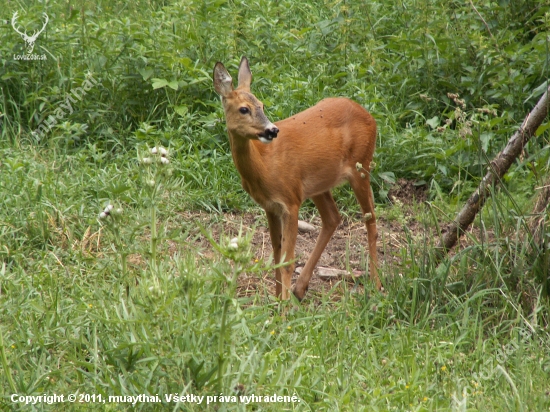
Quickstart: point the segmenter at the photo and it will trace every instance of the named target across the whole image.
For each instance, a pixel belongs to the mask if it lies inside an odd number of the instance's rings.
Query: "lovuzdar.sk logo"
[[[14,55],[14,60],[46,60],[46,54],[39,55],[37,54],[33,54],[35,43],[38,37],[44,30],[49,20],[48,14],[43,13],[43,24],[41,28],[33,31],[32,35],[28,35],[26,31],[20,31],[17,24],[18,12],[14,12],[11,22],[13,29],[20,35],[25,42],[26,46],[26,54],[18,55]]]

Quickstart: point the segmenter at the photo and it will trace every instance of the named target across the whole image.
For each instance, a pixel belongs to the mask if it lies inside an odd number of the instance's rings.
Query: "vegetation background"
[[[549,122],[540,128],[476,222],[476,228],[465,246],[440,266],[433,264],[432,237],[406,231],[408,242],[399,252],[400,264],[381,266],[387,294],[374,293],[367,282],[363,292],[306,299],[302,304],[276,302],[265,289],[250,297],[236,294],[237,278],[243,273],[261,277],[272,263],[255,260],[249,232],[240,234],[238,249],[230,248],[229,233],[212,238],[212,229],[222,227],[224,211],[260,211],[242,190],[228,147],[221,106],[211,84],[211,70],[219,59],[234,73],[242,54],[249,58],[255,78],[254,93],[265,103],[270,120],[285,118],[328,96],[347,96],[361,103],[374,115],[380,128],[373,182],[379,217],[406,221],[403,207],[387,198],[389,187],[402,177],[428,189],[430,202],[411,206],[416,219],[436,234],[441,222],[448,221],[476,186],[487,165],[547,88],[550,57],[550,3],[546,0],[263,1],[87,1],[6,0],[0,18],[0,394],[0,404],[7,409],[58,410],[59,405],[12,403],[10,395],[60,394],[148,395],[189,394],[217,396],[296,394],[301,402],[283,404],[218,402],[207,405],[169,403],[172,410],[548,410],[550,406],[549,266],[548,229],[537,242],[527,229],[533,201],[550,169]],[[32,51],[46,60],[18,60],[26,45],[10,24],[14,13],[19,12],[18,25],[29,33],[41,27],[43,11],[50,19]],[[335,190],[338,201],[351,217],[358,208],[346,186]],[[90,403],[86,410],[123,410],[131,405]],[[167,166],[149,151],[153,146],[169,149]],[[185,219],[184,210],[208,212],[202,221]],[[137,403],[136,410],[165,410],[167,405]],[[95,82],[78,100],[74,94],[88,78]],[[45,134],[32,134],[52,116],[57,118]],[[197,238],[210,238],[210,251],[196,245]],[[97,217],[110,204],[115,207],[104,220]],[[73,96],[72,110],[62,109],[69,96]],[[304,217],[316,212],[307,202]]]

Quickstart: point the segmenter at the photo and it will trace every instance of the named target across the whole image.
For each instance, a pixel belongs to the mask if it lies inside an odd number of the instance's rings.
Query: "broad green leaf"
[[[494,133],[490,132],[485,132],[480,135],[480,138],[482,149],[485,152],[489,151],[488,150],[489,144],[491,140],[494,136]]]
[[[440,120],[438,116],[436,116],[432,118],[427,120],[426,123],[433,129],[437,128],[439,126],[440,122]]]
[[[524,100],[524,104],[525,103],[530,99],[533,97],[537,97],[543,94],[548,88],[548,83],[549,82],[545,81],[533,90],[531,94]]]
[[[550,122],[547,123],[542,125],[538,127],[535,133],[536,138],[537,137],[544,133],[544,132],[550,128]]]
[[[179,59],[181,64],[185,67],[188,68],[190,68],[192,65],[192,60],[187,57],[183,57]]]
[[[153,89],[157,89],[162,88],[168,85],[169,83],[166,79],[162,79],[154,78],[152,80]]]
[[[185,116],[187,114],[188,110],[187,106],[175,106],[174,108],[175,112],[181,116]]]
[[[396,180],[395,178],[395,174],[392,172],[381,172],[377,174],[381,179],[387,182],[387,183],[394,184]]]
[[[148,78],[152,75],[154,71],[151,69],[150,69],[143,68],[138,70],[139,72],[142,76],[144,81],[148,80]]]

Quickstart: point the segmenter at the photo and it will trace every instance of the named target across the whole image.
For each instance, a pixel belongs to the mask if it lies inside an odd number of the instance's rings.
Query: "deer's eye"
[[[241,114],[248,114],[250,112],[249,108],[245,107],[241,107],[239,110]]]

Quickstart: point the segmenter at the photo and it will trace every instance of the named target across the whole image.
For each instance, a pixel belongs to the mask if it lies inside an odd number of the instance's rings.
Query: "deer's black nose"
[[[266,129],[265,132],[266,136],[273,138],[277,137],[279,130],[278,128],[274,126],[274,127]]]

